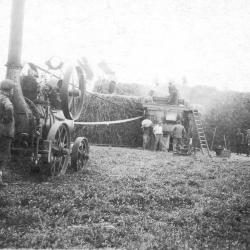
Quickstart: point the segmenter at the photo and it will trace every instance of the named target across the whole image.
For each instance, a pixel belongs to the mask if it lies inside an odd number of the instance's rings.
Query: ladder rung
[[[203,123],[202,122],[200,112],[199,114],[198,110],[193,110],[193,119],[196,126],[196,128],[200,143],[200,147],[203,154],[208,153],[206,154],[210,155],[209,149],[206,138],[205,132],[203,127]]]

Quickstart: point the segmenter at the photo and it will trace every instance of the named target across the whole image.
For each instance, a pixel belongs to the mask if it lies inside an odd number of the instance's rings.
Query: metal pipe
[[[23,28],[24,12],[25,0],[12,0],[11,22],[10,29],[9,48],[8,53],[8,57],[6,78],[14,81],[15,83],[13,102],[15,112],[16,128],[16,133],[23,132],[29,132],[29,116],[31,113],[24,99],[20,83],[20,73],[22,68],[21,61],[22,48],[23,34]]]
[[[7,65],[13,65],[19,67],[21,67],[21,58],[22,46],[23,28],[24,10],[25,0],[12,0],[11,24],[10,31],[9,49],[8,54],[8,61]]]

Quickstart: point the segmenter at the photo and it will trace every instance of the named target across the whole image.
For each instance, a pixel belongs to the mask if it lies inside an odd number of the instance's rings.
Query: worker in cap
[[[183,125],[182,125],[180,120],[177,120],[177,124],[175,125],[174,125],[172,133],[173,141],[173,152],[176,153],[180,147],[184,146],[183,145],[183,139],[186,134],[186,131]]]
[[[178,103],[179,94],[177,89],[175,85],[174,85],[172,81],[170,82],[169,83],[169,104],[177,105]]]
[[[0,89],[4,91],[8,91],[12,90],[15,86],[15,83],[11,80],[7,79],[0,82]]]
[[[161,120],[158,120],[156,124],[153,129],[153,132],[155,136],[155,138],[154,151],[158,151],[157,150],[161,151],[163,148],[163,124]]]
[[[3,187],[7,185],[3,180],[3,171],[7,170],[8,159],[10,158],[11,143],[14,136],[14,110],[13,105],[11,101],[11,98],[13,94],[13,89],[15,85],[13,81],[7,79],[0,82],[0,188]]]

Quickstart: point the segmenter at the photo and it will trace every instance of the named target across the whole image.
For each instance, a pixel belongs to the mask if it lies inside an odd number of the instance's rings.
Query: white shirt
[[[159,134],[163,134],[163,129],[161,125],[157,124],[156,126],[155,124],[153,131],[155,135]]]

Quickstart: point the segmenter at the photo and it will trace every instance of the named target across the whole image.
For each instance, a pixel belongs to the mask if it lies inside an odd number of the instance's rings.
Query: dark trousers
[[[238,143],[237,145],[236,143],[236,152],[237,154],[241,154],[242,152],[242,144]]]
[[[144,149],[148,148],[150,141],[150,135],[146,133],[144,133],[143,136],[143,149]]]
[[[183,143],[182,138],[173,138],[173,151],[176,152],[177,152],[177,149],[183,145]]]
[[[157,149],[162,150],[163,140],[162,142],[163,138],[163,134],[156,134],[155,137],[155,141],[154,148],[155,152]]]
[[[7,165],[10,155],[10,148],[12,140],[13,139],[9,137],[5,137],[4,136],[0,137],[0,171],[2,171],[6,169]]]

